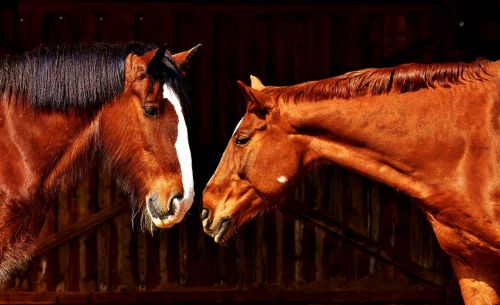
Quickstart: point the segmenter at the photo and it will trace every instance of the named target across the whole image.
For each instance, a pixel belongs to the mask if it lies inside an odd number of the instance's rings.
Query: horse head
[[[190,150],[186,125],[183,113],[182,105],[186,98],[183,79],[186,65],[198,46],[187,51],[172,55],[163,47],[147,52],[143,55],[131,53],[125,60],[125,74],[124,91],[111,102],[104,105],[99,122],[99,140],[106,162],[116,172],[124,189],[137,201],[136,213],[141,213],[142,225],[151,231],[155,227],[168,228],[181,221],[193,202],[194,192]]]

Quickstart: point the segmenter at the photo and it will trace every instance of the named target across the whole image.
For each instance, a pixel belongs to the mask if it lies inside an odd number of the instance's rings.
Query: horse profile
[[[184,69],[196,48],[173,55],[164,47],[158,48],[152,45],[132,42],[128,44],[113,44],[95,43],[70,46],[42,47],[18,56],[6,57],[0,61],[0,279],[4,279],[29,258],[35,247],[35,241],[49,209],[59,190],[71,187],[97,157],[116,174],[124,191],[131,196],[135,215],[140,213],[142,229],[167,228],[179,222],[191,206],[194,194],[190,152],[181,103],[186,99]]]
[[[478,61],[473,63],[431,64],[407,64],[391,68],[367,69],[328,79],[281,87],[265,86],[253,75],[251,88],[239,82],[247,103],[246,113],[236,128],[217,168],[203,193],[203,208],[201,218],[205,232],[219,242],[227,240],[239,226],[272,207],[290,190],[293,184],[308,168],[320,163],[333,163],[389,185],[416,199],[433,228],[441,247],[449,254],[466,304],[500,304],[500,62]]]

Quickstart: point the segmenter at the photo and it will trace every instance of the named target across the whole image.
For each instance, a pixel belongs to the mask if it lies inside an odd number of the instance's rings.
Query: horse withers
[[[215,173],[204,190],[202,220],[204,230],[218,242],[224,242],[244,223],[275,206],[278,200],[290,191],[294,182],[311,166],[325,162],[333,163],[389,185],[417,199],[421,208],[432,225],[440,245],[450,257],[466,304],[500,304],[500,62],[479,61],[468,64],[407,64],[392,68],[370,69],[348,73],[342,76],[290,86],[266,87],[256,78],[252,76],[252,87],[239,83],[247,103],[246,112],[230,140]]]
[[[20,267],[34,251],[36,239],[49,208],[60,190],[72,187],[84,171],[92,165],[98,154],[104,165],[115,173],[123,190],[131,196],[135,214],[142,214],[141,227],[152,231],[154,227],[168,228],[181,221],[192,203],[194,197],[191,158],[182,106],[186,99],[184,69],[196,48],[173,55],[165,48],[140,43],[118,44],[93,43],[82,45],[39,48],[19,56],[7,57],[0,61],[0,196],[0,279],[6,279],[12,270]]]

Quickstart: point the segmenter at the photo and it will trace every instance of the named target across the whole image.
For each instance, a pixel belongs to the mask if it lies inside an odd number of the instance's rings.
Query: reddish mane
[[[471,80],[484,80],[488,73],[486,67],[490,61],[482,60],[471,63],[427,64],[405,64],[390,68],[373,68],[350,72],[340,76],[317,81],[312,81],[291,86],[277,87],[269,86],[262,91],[278,98],[283,98],[287,103],[290,99],[296,102],[304,100],[315,101],[338,98],[339,99],[348,99],[369,94],[374,95],[379,95],[392,92],[397,93],[411,92],[427,88],[435,88],[436,86],[447,87]]]

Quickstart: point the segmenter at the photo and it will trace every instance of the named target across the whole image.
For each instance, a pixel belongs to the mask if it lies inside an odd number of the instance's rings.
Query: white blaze
[[[192,169],[192,162],[190,149],[188,139],[188,133],[181,105],[179,98],[172,88],[166,84],[163,85],[163,97],[169,101],[173,106],[178,117],[177,136],[175,146],[180,166],[182,181],[184,192],[184,196],[182,200],[175,205],[179,205],[175,208],[183,210],[178,215],[182,217],[189,209],[194,199],[194,183]]]
[[[233,132],[233,136],[241,124],[243,120],[243,118],[241,118],[234,130]]]

